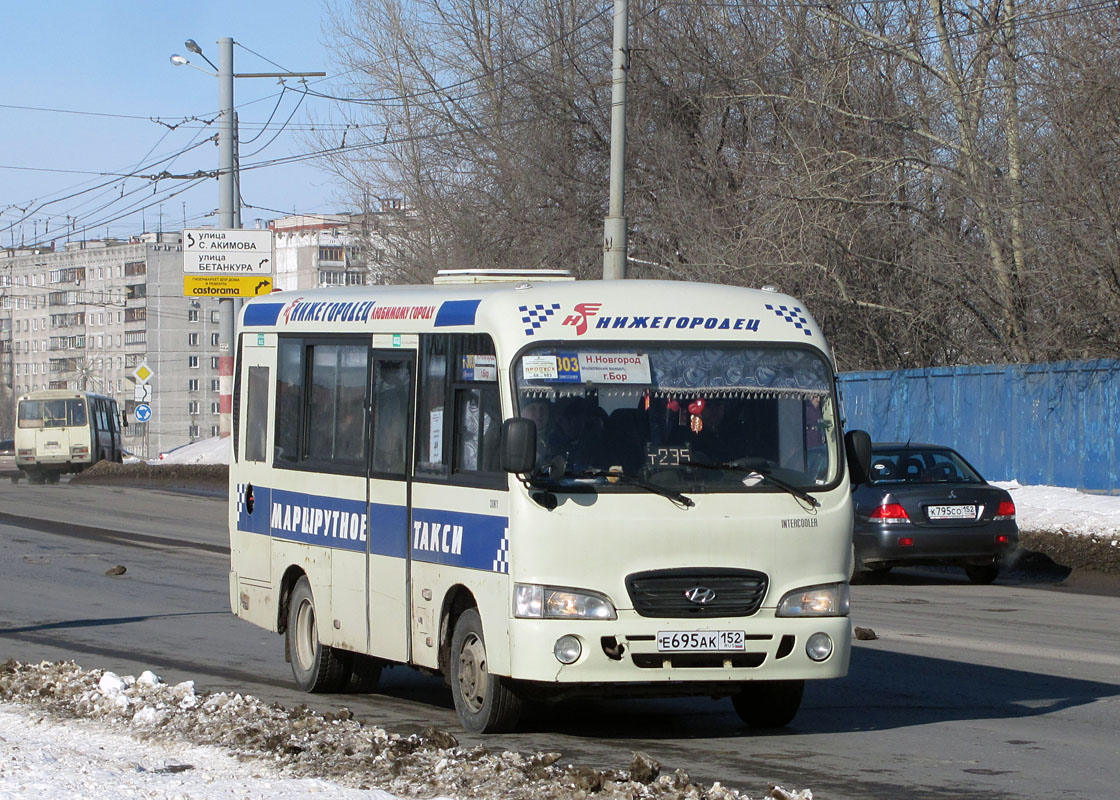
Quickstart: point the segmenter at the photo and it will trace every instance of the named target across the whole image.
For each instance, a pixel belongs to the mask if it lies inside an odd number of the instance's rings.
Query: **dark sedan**
[[[1019,544],[1014,504],[1008,492],[987,483],[972,466],[950,447],[928,444],[879,443],[873,446],[869,481],[854,487],[853,571],[884,572],[897,565],[951,565],[963,567],[971,582],[982,584],[994,582],[1003,561]]]

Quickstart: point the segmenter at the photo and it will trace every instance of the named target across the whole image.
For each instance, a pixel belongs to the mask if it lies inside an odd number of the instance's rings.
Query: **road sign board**
[[[184,280],[184,292],[185,296],[226,298],[241,297],[252,297],[269,294],[273,288],[272,276],[258,275],[185,275]]]
[[[183,232],[184,274],[213,275],[271,275],[273,271],[273,235],[270,230],[248,229],[188,229]]]
[[[139,384],[146,384],[154,375],[154,371],[144,362],[140,363],[132,373],[132,375],[135,381]]]
[[[152,411],[150,406],[146,404],[140,404],[135,407],[134,412],[135,419],[139,422],[144,423],[149,421],[152,416]]]
[[[134,389],[134,401],[137,403],[148,403],[151,401],[152,389],[151,384],[137,384]]]

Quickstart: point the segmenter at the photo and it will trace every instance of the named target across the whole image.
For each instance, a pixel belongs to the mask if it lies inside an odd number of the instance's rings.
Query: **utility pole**
[[[218,135],[219,162],[218,179],[220,229],[238,229],[242,228],[239,186],[239,168],[236,144],[236,122],[234,108],[234,78],[273,78],[324,77],[326,72],[284,72],[235,74],[233,66],[233,38],[224,37],[218,40],[219,52],[217,75],[219,82],[219,116]],[[241,300],[219,299],[219,429],[221,437],[229,436],[232,431],[232,394],[234,367],[235,315]],[[193,52],[203,55],[192,40],[185,45]]]
[[[240,229],[240,199],[236,193],[235,170],[240,166],[236,163],[233,137],[235,128],[233,122],[234,102],[233,40],[228,36],[218,40],[219,117],[218,134],[219,164],[218,184],[219,202],[219,229]],[[232,395],[234,366],[233,349],[236,310],[232,298],[219,299],[219,436],[226,437],[232,433]]]
[[[629,66],[628,33],[628,0],[614,0],[613,35],[613,69],[612,86],[609,207],[604,226],[603,254],[603,279],[622,279],[626,277],[627,246],[627,220],[625,214],[625,197],[624,193],[626,126],[626,77]]]

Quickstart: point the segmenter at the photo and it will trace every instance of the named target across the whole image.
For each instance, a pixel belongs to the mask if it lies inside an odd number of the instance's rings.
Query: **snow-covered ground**
[[[191,682],[168,687],[149,672],[136,678],[65,664],[22,665],[11,662],[0,666],[0,800],[77,800],[113,797],[208,800],[272,800],[319,797],[389,800],[399,797],[480,797],[501,800],[555,800],[594,791],[603,800],[622,797],[667,800],[686,797],[725,800],[747,797],[717,784],[700,788],[681,772],[661,775],[659,767],[637,755],[629,767],[604,772],[559,763],[559,754],[490,753],[482,748],[462,748],[448,732],[431,730],[420,736],[401,737],[347,718],[269,706],[249,696],[223,694],[198,695]],[[998,484],[1009,490],[1016,504],[1019,528],[1120,540],[1120,498],[1057,487],[1023,486],[1014,481]],[[176,450],[158,464],[228,463],[229,439],[207,439]],[[812,790],[773,787],[766,797],[788,800],[812,800]]]
[[[303,708],[291,710],[238,694],[196,692],[193,681],[168,686],[150,671],[133,678],[99,670],[85,670],[72,663],[19,664],[10,661],[0,666],[0,798],[7,800],[68,800],[114,798],[162,798],[168,800],[272,800],[319,797],[383,800],[406,797],[512,800],[558,800],[589,795],[608,800],[744,800],[746,796],[715,783],[707,787],[692,783],[682,770],[663,775],[656,761],[637,753],[628,768],[603,771],[561,763],[560,753],[494,753],[483,747],[461,747],[451,733],[432,728],[407,738],[356,722],[346,710],[323,715]],[[812,800],[811,790],[774,787],[764,796],[778,800]]]

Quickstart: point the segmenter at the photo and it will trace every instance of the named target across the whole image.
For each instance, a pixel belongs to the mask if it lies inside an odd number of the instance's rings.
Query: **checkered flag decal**
[[[803,315],[804,312],[798,307],[788,308],[785,305],[776,307],[770,304],[766,304],[766,308],[772,311],[787,322],[793,324],[795,328],[803,331],[806,336],[811,336],[812,334],[808,327],[808,321]]]
[[[510,565],[509,562],[509,545],[508,528],[506,528],[503,533],[499,546],[496,557],[493,562],[493,571],[500,573],[508,574]]]
[[[522,322],[527,325],[525,332],[527,336],[532,336],[560,307],[560,303],[554,303],[549,306],[542,304],[536,304],[532,306],[520,306],[519,311],[523,312]]]
[[[239,483],[237,486],[237,510],[238,514],[247,513],[246,502],[248,484]]]

